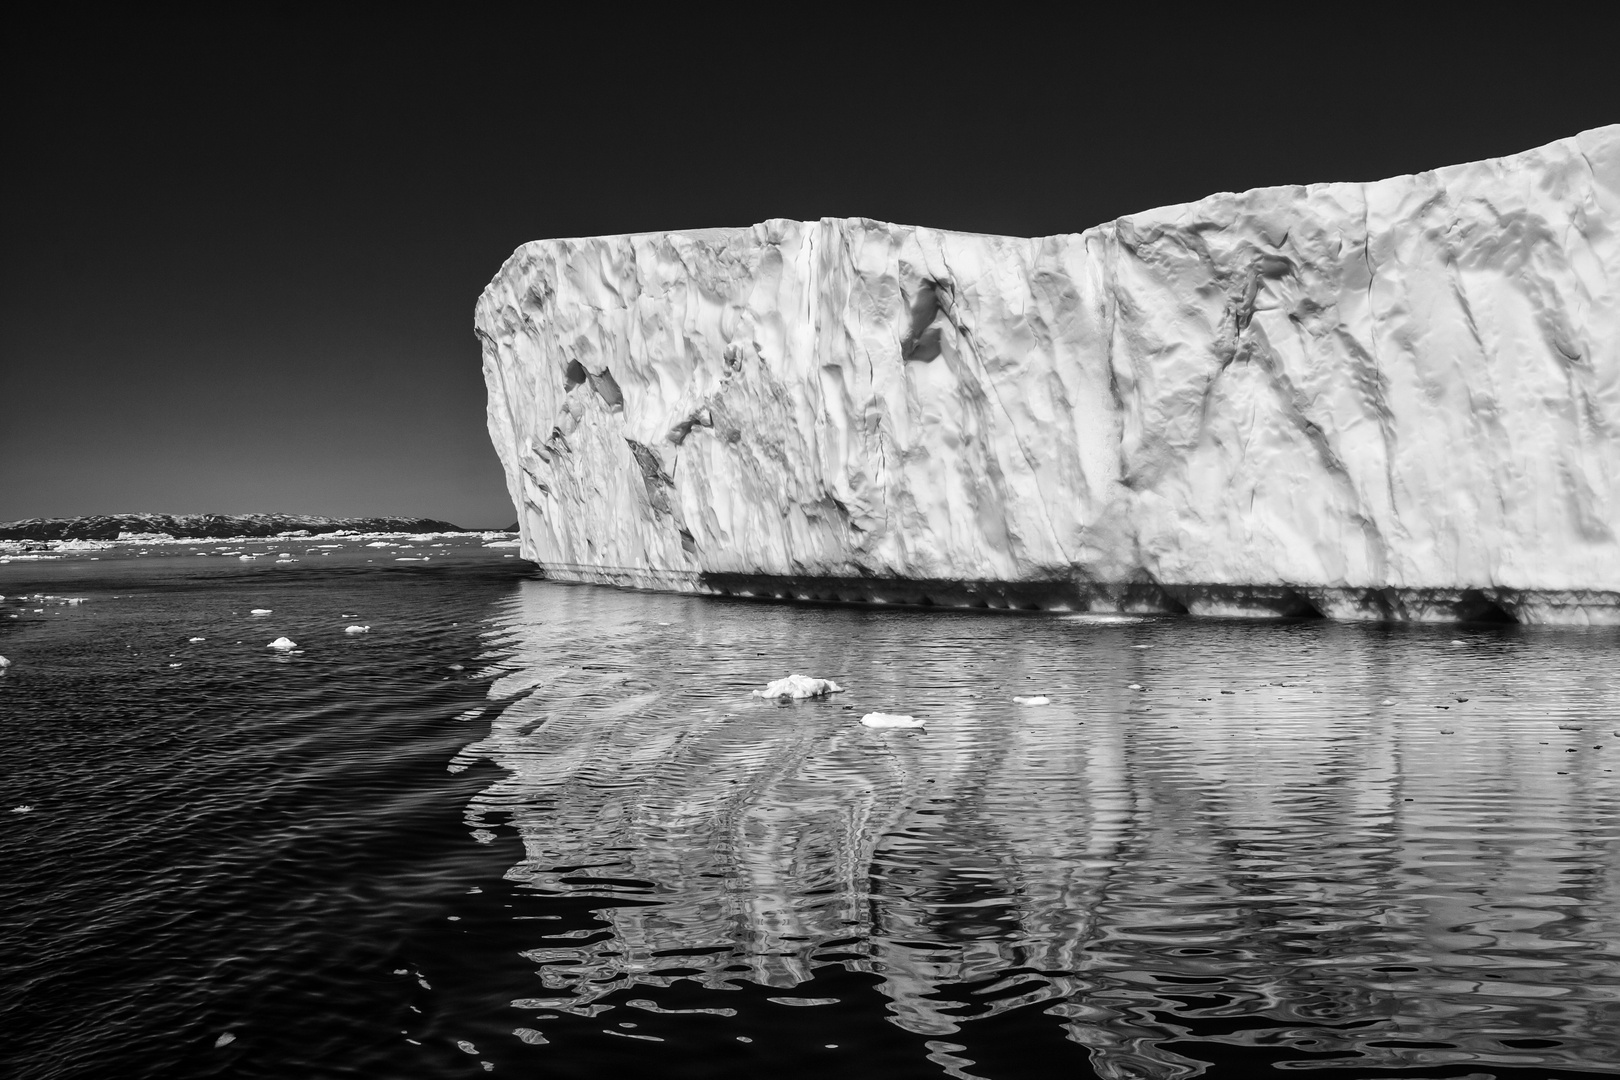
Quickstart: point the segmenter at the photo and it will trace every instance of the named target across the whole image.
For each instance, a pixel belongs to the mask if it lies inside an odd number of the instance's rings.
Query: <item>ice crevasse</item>
[[[476,306],[491,431],[520,520],[523,554],[556,579],[689,591],[860,601],[1379,619],[1514,619],[1525,622],[1620,622],[1620,124],[1588,131],[1521,154],[1374,182],[1264,188],[1131,215],[1083,232],[1031,239],[961,233],[860,219],[772,220],[751,227],[535,241],[516,250]]]

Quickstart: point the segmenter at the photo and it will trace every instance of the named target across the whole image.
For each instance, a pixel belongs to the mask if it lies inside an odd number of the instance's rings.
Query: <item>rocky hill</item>
[[[127,514],[66,518],[32,518],[0,524],[0,540],[113,540],[124,534],[166,534],[178,538],[272,537],[282,533],[304,531],[314,535],[341,531],[418,533],[466,531],[451,523],[428,518],[378,517],[334,518],[317,516],[274,514],[225,515],[219,514],[166,515],[160,514]]]

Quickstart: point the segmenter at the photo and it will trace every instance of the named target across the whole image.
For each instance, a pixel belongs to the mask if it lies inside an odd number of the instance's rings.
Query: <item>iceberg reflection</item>
[[[605,899],[603,931],[529,950],[546,992],[523,1005],[577,1012],[614,993],[687,979],[720,992],[740,980],[790,991],[828,962],[878,977],[895,1024],[929,1038],[946,1070],[972,1076],[949,1037],[1010,1009],[1041,1006],[1106,1076],[1193,1077],[1207,1066],[1198,1044],[1283,1047],[1302,1069],[1479,1062],[1620,1072],[1620,779],[1620,699],[1608,674],[1613,632],[1197,622],[1086,623],[1049,617],[963,616],[726,603],[531,582],[503,613],[491,641],[510,658],[491,694],[512,699],[488,738],[464,751],[462,763],[487,756],[507,772],[468,809],[476,829],[501,816],[523,837],[526,858],[507,875],[540,893]],[[793,669],[837,679],[846,694],[790,705],[750,698],[748,691]],[[858,716],[885,707],[927,716],[926,733],[862,729]],[[1012,696],[1039,692],[1051,706],[1021,708]]]

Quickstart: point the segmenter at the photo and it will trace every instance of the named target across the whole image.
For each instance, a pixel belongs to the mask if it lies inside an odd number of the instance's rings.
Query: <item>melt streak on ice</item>
[[[860,219],[772,220],[747,228],[536,241],[517,249],[477,305],[491,431],[521,521],[522,553],[555,578],[707,592],[1079,608],[1442,619],[1507,615],[1525,622],[1620,622],[1620,124],[1508,157],[1379,181],[1256,189],[1134,215],[1078,233],[1031,239],[957,233]]]

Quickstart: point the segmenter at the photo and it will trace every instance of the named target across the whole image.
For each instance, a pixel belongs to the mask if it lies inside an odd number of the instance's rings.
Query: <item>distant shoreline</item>
[[[61,518],[36,518],[0,523],[0,540],[113,540],[162,535],[179,539],[265,538],[286,535],[318,535],[339,532],[416,533],[483,532],[435,519],[412,517],[366,517],[336,518],[308,515],[266,514],[225,515],[221,514],[124,514]]]

